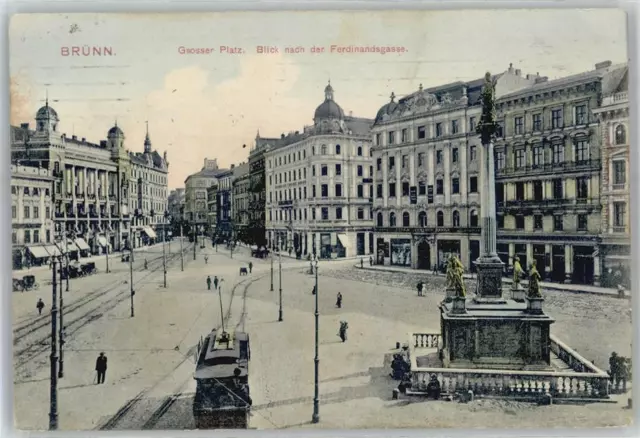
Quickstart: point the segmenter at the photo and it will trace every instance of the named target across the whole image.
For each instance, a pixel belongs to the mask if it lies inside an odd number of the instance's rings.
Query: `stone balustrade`
[[[439,348],[441,342],[441,337],[440,333],[412,333],[413,340],[412,344],[414,348]]]
[[[550,335],[550,348],[553,353],[570,367],[573,371],[581,373],[593,373],[601,375],[607,375],[607,373],[597,367],[591,362],[582,357],[580,354],[558,339],[554,335]]]

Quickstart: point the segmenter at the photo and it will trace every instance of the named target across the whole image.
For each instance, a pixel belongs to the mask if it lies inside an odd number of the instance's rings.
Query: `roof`
[[[185,182],[189,180],[191,178],[218,178],[220,174],[221,174],[228,171],[228,169],[207,169],[205,168],[200,171],[190,175],[185,179]]]
[[[347,116],[344,120],[347,127],[352,134],[359,135],[369,135],[372,126],[375,121],[372,119]]]
[[[57,113],[53,108],[49,106],[47,101],[47,104],[39,109],[36,114],[36,120],[41,119],[52,119],[59,120]]]

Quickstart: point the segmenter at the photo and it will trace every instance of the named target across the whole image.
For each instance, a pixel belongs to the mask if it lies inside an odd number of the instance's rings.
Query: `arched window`
[[[383,214],[380,212],[378,212],[377,217],[377,226],[379,227],[383,227]]]
[[[420,227],[426,227],[427,225],[427,217],[426,212],[422,211],[418,213],[418,223]]]
[[[326,145],[322,145],[321,148],[321,155],[326,155],[327,153],[327,147]]]
[[[439,227],[443,227],[444,225],[444,215],[442,211],[438,211],[437,214],[437,226]]]
[[[403,215],[403,220],[402,218],[403,223],[403,227],[409,227],[410,225],[410,216],[408,212],[404,212]]]
[[[453,227],[459,227],[460,225],[460,215],[458,211],[454,211],[452,215],[452,221]]]
[[[470,217],[469,226],[472,227],[477,227],[479,222],[478,218],[478,214],[476,210],[472,210],[470,213]]]
[[[625,144],[626,142],[626,130],[624,125],[619,125],[616,127],[615,134],[615,143],[616,145]]]
[[[389,226],[391,227],[395,227],[396,225],[396,217],[394,212],[391,212],[389,215]]]
[[[357,150],[357,154],[358,156],[362,156],[362,147],[360,146],[358,146]]]
[[[335,149],[336,155],[340,155],[341,151],[341,147],[338,143],[335,147]]]

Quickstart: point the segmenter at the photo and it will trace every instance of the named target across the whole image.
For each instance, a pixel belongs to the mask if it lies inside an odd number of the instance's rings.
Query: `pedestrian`
[[[107,358],[103,352],[101,352],[96,360],[96,364],[95,369],[97,373],[97,383],[95,384],[100,384],[104,383],[106,374],[107,366]]]
[[[434,275],[438,275],[437,264],[434,264],[432,270],[433,268],[433,270],[432,274]]]
[[[341,308],[342,302],[342,294],[339,292],[338,291],[336,305],[337,308]]]
[[[208,264],[208,256],[205,255],[204,257],[205,263],[206,264]]]
[[[214,288],[217,290],[219,282],[219,280],[217,276],[215,276],[213,281],[214,285]]]
[[[360,260],[361,264],[361,269],[363,269],[363,263],[364,259],[361,258]]]
[[[418,282],[417,287],[417,294],[418,296],[422,296],[423,287],[423,283],[422,282]]]
[[[373,259],[371,255],[369,258],[370,267],[371,266],[373,265]]]
[[[148,268],[148,262],[146,258],[145,257],[144,264],[144,269],[147,270]]]
[[[207,276],[207,277],[206,281],[208,290],[211,290],[211,281],[212,283],[210,276]]]
[[[315,295],[316,293],[316,286],[314,285],[312,289],[312,295]]]
[[[348,323],[345,321],[341,321],[338,335],[341,339],[343,343],[344,342],[347,340],[347,335]]]
[[[39,298],[36,306],[40,316],[42,313],[42,311],[45,306],[45,305],[41,298]]]
[[[252,269],[253,265],[251,261],[250,261],[248,265],[249,269],[249,273],[253,272],[252,271]]]

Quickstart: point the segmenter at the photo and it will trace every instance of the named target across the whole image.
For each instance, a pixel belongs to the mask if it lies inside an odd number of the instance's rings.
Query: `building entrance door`
[[[594,260],[592,256],[594,249],[593,247],[583,246],[573,246],[573,273],[572,275],[574,283],[585,284],[593,284],[594,278]]]
[[[427,241],[423,241],[418,244],[418,250],[417,269],[427,270],[431,268],[430,264],[430,245]]]
[[[360,256],[365,254],[365,234],[363,233],[357,233],[356,238],[357,236],[357,255]]]
[[[565,276],[565,265],[564,246],[560,245],[554,245],[552,248],[552,267],[551,280],[555,282],[564,282]]]

